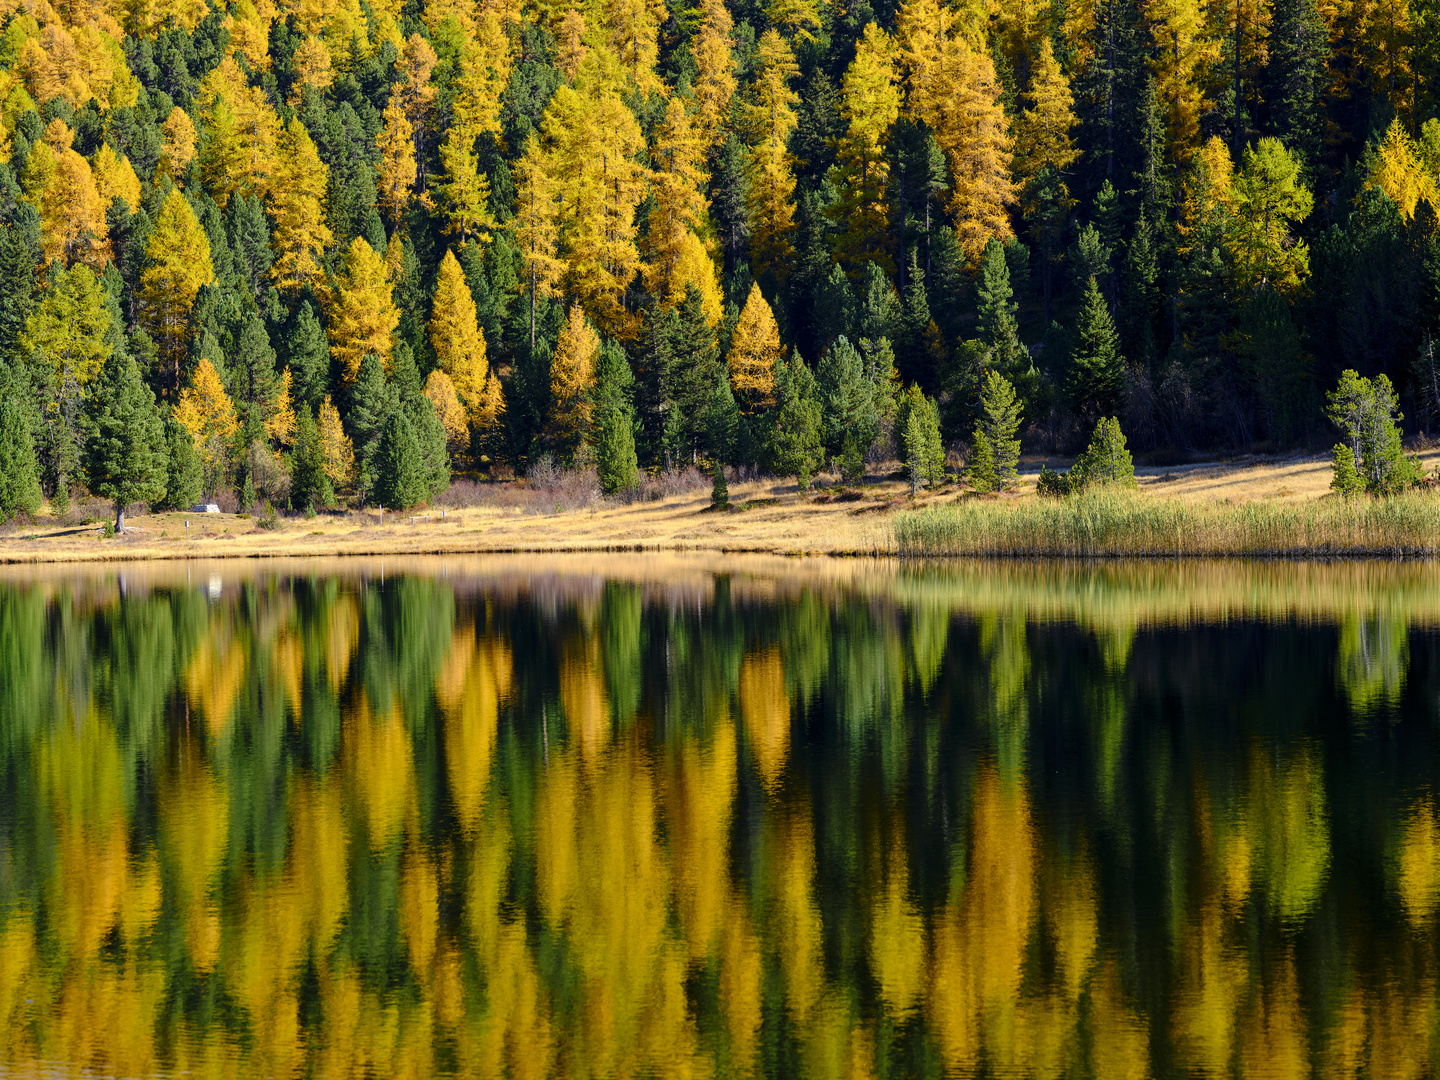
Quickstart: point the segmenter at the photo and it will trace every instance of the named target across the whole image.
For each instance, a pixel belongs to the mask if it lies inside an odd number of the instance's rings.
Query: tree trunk
[[[125,516],[126,504],[117,500],[115,506],[116,512],[115,533],[118,535],[123,534],[125,526]]]

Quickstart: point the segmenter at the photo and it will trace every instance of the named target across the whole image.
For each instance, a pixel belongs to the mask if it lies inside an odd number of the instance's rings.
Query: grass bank
[[[1440,499],[1429,493],[1417,493],[1386,500],[1328,498],[1304,503],[1265,501],[1242,503],[1183,501],[1140,492],[1111,490],[1090,493],[1066,499],[1029,499],[1010,501],[965,500],[897,514],[893,522],[896,551],[903,556],[1184,557],[1275,556],[1428,556],[1440,553]]]

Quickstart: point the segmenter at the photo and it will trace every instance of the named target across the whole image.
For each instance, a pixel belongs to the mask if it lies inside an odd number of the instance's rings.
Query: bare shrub
[[[532,487],[540,490],[549,491],[559,483],[560,475],[560,469],[556,464],[552,455],[547,452],[531,463],[527,472],[527,477]]]
[[[241,509],[238,496],[232,489],[226,488],[218,491],[211,497],[210,501],[216,504],[221,512],[229,514],[237,513]]]

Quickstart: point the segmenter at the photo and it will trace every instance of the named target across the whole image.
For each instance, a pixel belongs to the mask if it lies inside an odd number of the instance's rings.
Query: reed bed
[[[963,556],[1007,556],[1081,558],[1126,557],[1219,557],[1428,556],[1440,553],[1440,498],[1425,491],[1384,500],[1328,498],[1309,503],[1196,503],[1157,498],[1130,491],[1103,490],[1067,498],[1008,501],[969,500],[902,513],[893,522],[896,551],[906,557]]]

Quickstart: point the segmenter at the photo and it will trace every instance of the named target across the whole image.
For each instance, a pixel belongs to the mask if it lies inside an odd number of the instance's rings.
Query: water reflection
[[[131,1074],[642,1076],[1424,1076],[1436,1061],[1440,827],[1436,798],[1440,601],[1424,566],[919,567],[679,563],[644,574],[628,562],[455,561],[372,577],[365,567],[204,573],[139,569],[17,577],[0,586],[0,1069]]]

